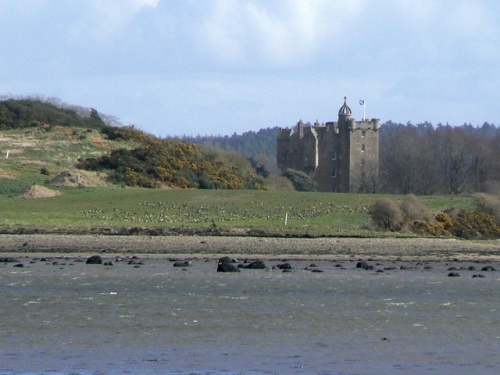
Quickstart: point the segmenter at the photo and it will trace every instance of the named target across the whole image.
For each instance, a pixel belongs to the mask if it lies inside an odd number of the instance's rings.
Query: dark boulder
[[[102,259],[99,255],[95,255],[90,257],[86,260],[86,264],[101,264],[103,263]]]
[[[22,263],[17,263],[19,264],[16,264],[12,267],[19,268],[23,268],[24,266],[24,264]]]
[[[133,259],[132,259],[127,263],[130,265],[134,265],[134,266],[138,265],[137,266],[145,264],[141,261],[138,261],[136,260],[137,258]]]
[[[241,272],[239,268],[234,264],[230,263],[222,263],[220,262],[218,263],[217,272]]]
[[[496,271],[496,270],[493,266],[487,265],[489,266],[485,266],[480,270],[483,271]]]
[[[105,266],[113,266],[113,262],[111,261],[107,261],[102,264]]]
[[[250,263],[243,268],[248,269],[266,269],[267,267],[264,262],[260,260],[257,260]]]
[[[6,263],[17,262],[19,261],[15,258],[11,257],[0,257],[0,263]]]
[[[187,260],[185,261],[176,261],[173,265],[173,267],[188,267],[192,265],[192,262]]]
[[[360,261],[356,263],[356,268],[360,268],[364,270],[372,270],[375,268],[371,265],[370,265],[365,261]]]
[[[459,273],[453,272],[451,272],[446,276],[451,277],[458,277],[460,276]]]
[[[474,278],[485,278],[485,275],[481,274],[475,274],[471,277]]]
[[[292,270],[293,268],[291,264],[289,263],[281,263],[283,264],[279,264],[275,267],[282,270]]]
[[[235,263],[239,262],[235,259],[228,256],[223,256],[225,257],[220,258],[218,262],[219,264],[226,263],[230,263],[228,264]]]

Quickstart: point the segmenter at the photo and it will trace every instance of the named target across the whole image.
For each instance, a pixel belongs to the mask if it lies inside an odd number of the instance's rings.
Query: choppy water
[[[147,259],[139,269],[120,261],[112,267],[92,266],[70,260],[29,263],[29,259],[23,259],[24,268],[14,268],[12,262],[0,266],[0,374],[315,374],[496,374],[500,372],[500,272],[482,272],[487,278],[472,278],[472,271],[460,271],[461,278],[449,278],[445,263],[435,263],[432,270],[396,270],[380,273],[355,269],[355,263],[346,261],[335,267],[339,262],[317,261],[324,273],[313,273],[303,268],[311,262],[290,262],[297,268],[292,274],[275,270],[245,270],[238,274],[215,273],[216,263],[197,260],[186,270],[175,268],[167,260]],[[280,262],[266,261],[270,266]]]

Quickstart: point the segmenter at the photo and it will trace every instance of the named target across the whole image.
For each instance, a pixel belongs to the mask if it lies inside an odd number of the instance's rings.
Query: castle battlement
[[[344,103],[338,112],[338,122],[321,123],[317,121],[312,125],[307,125],[301,120],[292,128],[281,129],[277,138],[277,159],[278,167],[283,171],[290,168],[308,173],[318,183],[318,190],[323,191],[354,192],[369,191],[371,185],[375,184],[378,177],[379,161],[379,140],[380,120],[376,119],[357,121],[354,118],[345,98]]]

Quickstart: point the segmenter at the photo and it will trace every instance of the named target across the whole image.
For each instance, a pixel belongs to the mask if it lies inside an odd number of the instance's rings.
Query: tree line
[[[500,128],[485,122],[481,127],[474,127],[470,125],[454,126],[438,124],[435,128],[429,123],[414,125],[410,123],[405,125],[386,122],[381,129],[380,152],[380,192],[423,195],[436,194],[455,194],[477,192],[489,192],[498,193],[500,189]]]
[[[487,123],[476,127],[469,124],[455,126],[439,124],[435,126],[428,122],[417,124],[408,123],[404,124],[388,121],[381,126],[380,141],[380,172],[377,180],[363,186],[360,192],[370,192],[425,195],[436,194],[458,194],[468,192],[483,192],[496,193],[500,192],[500,127]],[[239,152],[245,156],[254,159],[268,170],[271,176],[286,173],[276,168],[276,141],[279,127],[258,130],[257,132],[250,131],[240,135],[183,137],[185,141],[202,144],[209,147],[215,147]]]

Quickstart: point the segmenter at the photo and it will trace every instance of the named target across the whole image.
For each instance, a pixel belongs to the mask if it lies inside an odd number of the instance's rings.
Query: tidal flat
[[[496,374],[500,368],[500,272],[497,243],[474,243],[446,240],[438,246],[426,241],[409,241],[398,252],[395,243],[376,240],[322,239],[283,242],[278,239],[158,238],[110,238],[113,244],[86,236],[62,239],[2,236],[1,257],[8,261],[0,263],[1,311],[0,374],[333,374],[467,374],[471,373]],[[234,257],[240,273],[217,273],[218,258],[223,255]],[[267,269],[243,269],[257,258],[263,261]],[[96,254],[107,264],[87,265],[88,256]],[[184,267],[173,267],[178,261],[189,261]],[[286,272],[279,266],[287,263],[291,266]],[[245,255],[251,242],[253,251]],[[358,267],[364,261],[369,267]]]

